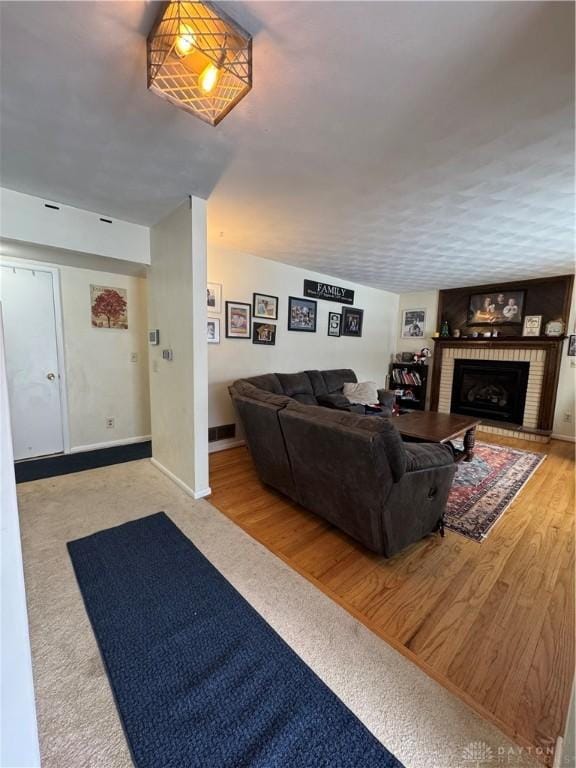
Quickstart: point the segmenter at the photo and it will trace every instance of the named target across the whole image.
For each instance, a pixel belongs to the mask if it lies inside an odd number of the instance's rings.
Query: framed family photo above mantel
[[[496,291],[485,293],[472,294],[469,299],[468,320],[468,325],[521,325],[523,320],[525,290],[507,291]]]

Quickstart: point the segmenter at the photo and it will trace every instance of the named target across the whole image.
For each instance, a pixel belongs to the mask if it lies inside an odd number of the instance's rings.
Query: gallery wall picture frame
[[[288,331],[308,332],[315,333],[317,324],[317,302],[314,300],[290,296],[288,299]]]
[[[222,310],[222,285],[218,283],[207,282],[207,311],[212,314],[220,314]]]
[[[567,355],[571,357],[576,357],[576,334],[571,334],[568,340],[568,344]]]
[[[225,306],[226,338],[235,339],[251,339],[251,307],[250,303],[231,301],[226,301]]]
[[[220,344],[220,318],[208,317],[207,320],[207,340],[209,344]]]
[[[358,338],[362,337],[363,319],[364,310],[353,307],[343,307],[342,312],[342,336],[356,337]]]
[[[402,311],[402,321],[401,338],[411,338],[424,337],[425,335],[426,319],[426,310],[422,309],[407,309]]]
[[[341,337],[342,314],[334,312],[329,312],[328,321],[328,330],[327,335],[331,337]]]
[[[253,322],[252,329],[253,327],[252,340],[253,344],[270,346],[275,345],[276,337],[276,325],[271,323],[259,322]]]
[[[259,293],[253,293],[253,298],[252,317],[270,320],[278,320],[278,307],[279,301],[278,297],[267,294]]]
[[[509,291],[503,290],[496,290],[491,292],[474,294],[470,295],[467,326],[494,325],[522,325],[523,320],[526,291],[522,290]]]
[[[525,336],[539,336],[541,332],[542,321],[543,317],[542,315],[526,315],[524,319],[522,335]]]

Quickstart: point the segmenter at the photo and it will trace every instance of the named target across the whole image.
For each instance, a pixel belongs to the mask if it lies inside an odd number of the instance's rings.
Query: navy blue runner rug
[[[402,768],[401,764],[364,726],[162,512],[68,543],[68,548],[90,620],[100,648],[135,765],[139,768]]]

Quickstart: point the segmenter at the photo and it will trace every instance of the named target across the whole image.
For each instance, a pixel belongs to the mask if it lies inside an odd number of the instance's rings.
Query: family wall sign
[[[304,296],[306,297],[331,301],[343,304],[354,305],[354,291],[350,289],[331,285],[311,280],[304,280]]]

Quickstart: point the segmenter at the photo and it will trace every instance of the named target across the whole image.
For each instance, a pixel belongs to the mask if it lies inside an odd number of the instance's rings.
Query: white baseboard
[[[176,484],[178,487],[195,500],[203,498],[211,495],[211,488],[209,487],[196,491],[190,487],[153,457],[149,460],[154,466]]]
[[[576,437],[574,436],[565,435],[557,434],[552,434],[551,437],[553,439],[569,442],[576,442]]]
[[[245,440],[241,439],[229,439],[215,442],[209,445],[209,453],[212,453],[230,449],[230,448],[239,447],[245,445]]]
[[[121,439],[99,443],[71,447],[70,453],[77,453],[96,450],[118,446],[134,444],[144,442],[151,440],[151,435],[141,436]]]

